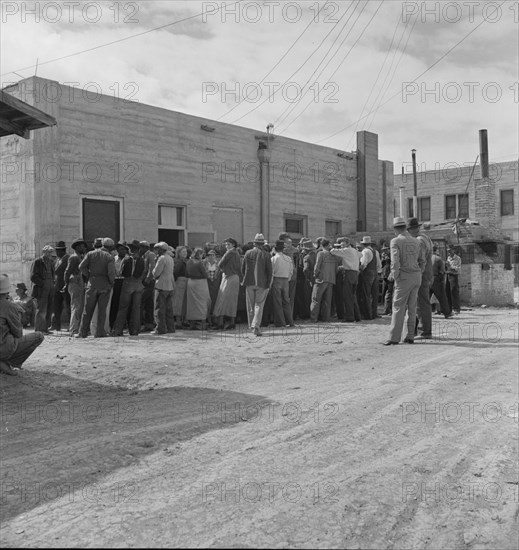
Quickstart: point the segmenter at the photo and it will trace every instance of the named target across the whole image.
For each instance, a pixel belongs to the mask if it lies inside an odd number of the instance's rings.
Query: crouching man
[[[23,329],[21,321],[21,316],[19,308],[14,302],[9,299],[10,285],[9,277],[4,274],[0,276],[0,372],[10,375],[15,375],[18,373],[12,368],[20,368],[25,361],[44,340],[44,335],[40,332],[36,332],[23,336]]]

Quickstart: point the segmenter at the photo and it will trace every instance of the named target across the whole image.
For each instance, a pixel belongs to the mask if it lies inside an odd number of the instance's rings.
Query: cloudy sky
[[[395,163],[395,171],[410,171],[411,149],[416,148],[419,169],[432,169],[450,164],[473,164],[479,152],[478,129],[488,129],[490,162],[518,159],[518,66],[518,28],[519,6],[518,1],[403,2],[395,0],[276,1],[202,2],[193,0],[26,2],[2,0],[1,87],[34,74],[78,87],[263,131],[269,123],[275,124],[273,133],[349,151],[356,148],[355,131],[368,130],[379,134],[379,156]]]

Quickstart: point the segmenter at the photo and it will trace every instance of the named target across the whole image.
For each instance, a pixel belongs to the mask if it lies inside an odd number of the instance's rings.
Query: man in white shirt
[[[361,255],[359,282],[360,289],[359,296],[359,306],[362,317],[366,320],[370,320],[376,318],[377,314],[373,315],[374,309],[376,313],[377,307],[377,303],[373,304],[375,298],[378,302],[378,292],[374,293],[374,287],[378,285],[377,264],[377,260],[376,255],[371,248],[371,236],[364,236],[361,242],[363,247]]]
[[[350,245],[350,240],[346,237],[340,237],[337,242],[342,246],[338,249],[335,248],[330,250],[331,254],[341,259],[341,265],[339,268],[343,273],[343,287],[344,317],[343,322],[351,322],[360,321],[361,317],[357,297],[357,287],[358,283],[360,259],[358,251]]]
[[[275,255],[271,258],[272,266],[272,283],[271,288],[273,304],[274,322],[276,327],[295,326],[293,321],[289,290],[289,282],[292,278],[294,270],[294,266],[292,258],[284,253],[285,242],[281,240],[277,240],[275,246]]]

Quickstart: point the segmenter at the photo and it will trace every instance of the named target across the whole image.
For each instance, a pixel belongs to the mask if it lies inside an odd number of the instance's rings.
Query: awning
[[[0,137],[15,134],[27,139],[30,137],[29,131],[31,130],[57,125],[57,122],[55,118],[1,90],[0,91]]]

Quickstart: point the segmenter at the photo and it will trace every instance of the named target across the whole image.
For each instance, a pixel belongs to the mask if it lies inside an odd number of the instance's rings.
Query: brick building
[[[294,237],[328,235],[388,229],[393,215],[393,163],[378,159],[378,135],[368,132],[357,132],[357,151],[348,152],[278,136],[272,133],[245,128],[65,86],[51,80],[31,76],[4,90],[57,119],[57,126],[33,132],[29,140],[12,136],[1,138],[1,195],[2,270],[11,274],[14,280],[27,282],[31,262],[45,244],[63,240],[68,244],[79,235],[91,242],[96,236],[110,236],[115,240],[135,238],[194,246],[232,236],[241,242],[249,241],[260,230],[272,241],[280,231],[289,231]]]

